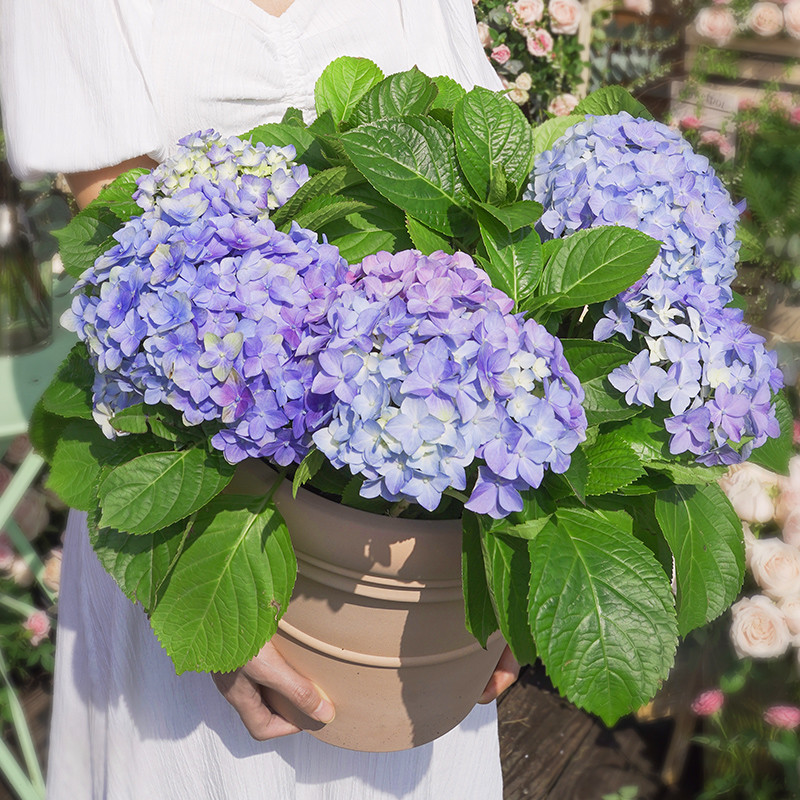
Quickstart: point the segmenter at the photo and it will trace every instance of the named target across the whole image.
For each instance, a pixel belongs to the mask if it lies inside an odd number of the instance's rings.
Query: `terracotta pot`
[[[283,482],[274,495],[275,503],[287,523],[298,560],[298,576],[292,599],[272,642],[294,668],[324,689],[336,708],[336,719],[324,726],[308,718],[297,721],[320,740],[348,749],[381,752],[407,749],[429,742],[455,727],[471,710],[494,670],[505,643],[495,634],[485,651],[465,629],[461,577],[461,522],[394,519],[347,508],[301,489],[294,500],[289,482]],[[274,483],[275,473],[257,460],[240,465],[236,490],[262,494]]]

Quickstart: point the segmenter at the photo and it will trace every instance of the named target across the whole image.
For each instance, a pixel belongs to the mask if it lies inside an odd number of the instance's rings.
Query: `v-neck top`
[[[499,89],[499,82],[479,43],[471,0],[296,0],[278,17],[247,0],[0,0],[0,99],[12,167],[21,178],[52,171],[70,172],[97,169],[146,153],[162,161],[185,133],[212,127],[227,135],[243,133],[264,122],[279,121],[288,105],[301,109],[308,122],[314,115],[313,87],[326,64],[342,54],[370,58],[388,74],[415,66],[432,75],[448,75],[467,87],[477,84]]]

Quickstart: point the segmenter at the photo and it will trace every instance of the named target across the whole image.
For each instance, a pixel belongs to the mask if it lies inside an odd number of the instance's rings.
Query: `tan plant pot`
[[[392,518],[347,508],[303,490],[293,500],[290,483],[284,482],[274,494],[275,504],[286,521],[298,559],[298,577],[293,595],[273,643],[296,670],[314,681],[328,694],[336,709],[336,719],[325,727],[308,718],[300,721],[318,739],[347,749],[382,752],[407,749],[429,742],[455,727],[470,712],[497,664],[505,642],[495,634],[485,651],[465,629],[461,577],[461,527],[458,521],[421,521]],[[236,491],[264,494],[274,482],[275,473],[257,460],[239,466]]]

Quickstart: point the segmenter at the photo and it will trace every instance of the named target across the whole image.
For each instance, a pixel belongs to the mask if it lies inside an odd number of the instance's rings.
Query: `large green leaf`
[[[533,201],[525,200],[501,207],[475,201],[473,205],[481,209],[503,225],[510,233],[525,227],[531,226],[541,217],[543,209],[542,205]]]
[[[307,203],[318,197],[323,196],[335,195],[347,187],[363,179],[355,169],[339,166],[316,173],[309,178],[284,205],[270,213],[270,219],[278,227],[297,217]]]
[[[420,71],[416,66],[410,70],[391,75],[380,82],[368,91],[358,103],[352,115],[352,124],[357,125],[392,118],[427,114],[439,92],[433,80]]]
[[[788,474],[788,463],[793,454],[792,442],[793,438],[793,427],[794,423],[792,410],[783,391],[775,397],[775,411],[780,427],[780,436],[776,438],[770,438],[760,447],[755,449],[750,456],[749,460],[779,474]]]
[[[659,421],[646,414],[641,414],[635,418],[624,422],[615,424],[613,428],[615,434],[632,448],[643,463],[660,462],[667,460],[674,463],[675,457],[670,455],[668,447],[669,435],[663,425],[663,421]]]
[[[464,210],[470,203],[456,161],[452,134],[439,122],[418,116],[367,124],[342,135],[342,141],[349,158],[373,186],[389,200],[412,216],[440,233],[448,235],[459,235],[469,227],[469,218]]]
[[[99,498],[103,509],[100,525],[136,534],[147,534],[168,526],[192,513],[206,504],[230,482],[234,469],[221,455],[198,447],[185,450],[146,454],[118,466],[104,479],[99,488]]]
[[[536,658],[536,649],[529,625],[527,609],[527,600],[530,584],[531,566],[527,539],[481,531],[481,542],[487,581],[495,613],[500,625],[500,629],[514,656],[520,664],[532,664]]]
[[[438,92],[430,109],[441,109],[452,110],[457,102],[466,94],[466,90],[456,81],[446,76],[436,76],[432,78],[437,88]]]
[[[602,495],[616,490],[631,483],[645,474],[645,470],[633,449],[616,431],[599,435],[594,443],[585,447],[584,452],[588,461],[589,473],[585,489],[587,495]]]
[[[678,486],[657,495],[655,509],[656,517],[675,559],[679,628],[682,635],[716,618],[735,600],[741,587],[744,573],[744,550],[742,524],[721,489],[714,484],[705,486]]]
[[[490,214],[479,208],[478,213],[481,236],[489,257],[490,268],[489,273],[493,285],[503,291],[517,303],[523,298],[531,294],[541,278],[542,270],[541,243],[538,235],[533,228],[527,227],[511,232]]]
[[[308,202],[298,214],[295,221],[302,227],[317,231],[323,230],[328,225],[337,220],[343,219],[353,213],[369,210],[370,206],[360,201],[344,198],[340,196],[319,196]]]
[[[51,463],[57,446],[61,438],[64,429],[71,423],[70,419],[53,414],[45,409],[40,398],[35,406],[29,421],[28,434],[34,449],[46,462]]]
[[[85,419],[92,419],[92,395],[91,388],[94,378],[94,371],[88,360],[85,343],[77,342],[64,361],[60,364],[52,381],[43,394],[41,400],[44,410],[63,417],[75,417]]]
[[[199,513],[189,539],[160,594],[158,603],[151,617],[152,627],[172,659],[179,674],[187,670],[208,671],[232,671],[249,661],[273,635],[290,599],[296,574],[296,562],[287,528],[281,516],[264,499],[229,495],[216,498]]]
[[[107,528],[90,527],[90,538],[94,549],[102,565],[115,580],[125,595],[134,602],[140,603],[147,612],[151,612],[157,603],[159,589],[167,578],[175,560],[185,544],[191,524],[185,520],[169,527],[146,535],[134,535]]]
[[[555,143],[569,128],[585,119],[585,115],[579,115],[575,114],[561,117],[556,117],[548,120],[532,130],[535,153],[539,154],[552,148]]]
[[[652,120],[653,116],[643,104],[638,101],[627,91],[619,86],[609,86],[601,88],[590,94],[579,103],[574,112],[575,114],[584,115],[588,114],[601,116],[606,115],[614,115],[622,111],[626,111],[634,117],[640,117],[645,119]]]
[[[584,305],[607,300],[630,286],[645,273],[659,252],[662,243],[638,231],[619,226],[604,226],[576,232],[564,240],[564,244],[546,264],[543,272],[540,290],[542,294],[562,293],[564,297],[553,302],[552,309],[578,308]]]
[[[465,510],[462,519],[462,582],[465,605],[465,622],[467,630],[485,647],[489,636],[499,628],[487,580],[481,541],[481,518]]]
[[[144,210],[132,199],[132,195],[137,191],[137,179],[142,175],[147,174],[149,170],[142,168],[136,168],[121,174],[101,190],[98,196],[89,206],[105,207],[114,214],[121,223],[125,223],[135,216],[140,216]]]
[[[357,103],[369,90],[384,78],[384,74],[376,64],[368,59],[346,56],[342,56],[331,62],[321,74],[315,85],[315,103],[317,116],[330,110],[336,123],[346,122],[350,118]]]
[[[415,248],[419,250],[425,255],[429,255],[437,251],[442,250],[448,253],[452,254],[453,250],[449,239],[439,234],[412,217],[406,216],[406,228]]]
[[[537,649],[556,687],[578,706],[598,715],[609,725],[650,700],[672,665],[677,642],[676,620],[669,581],[650,550],[632,535],[607,518],[584,509],[558,509],[558,526],[546,527],[530,544],[531,565],[530,622]]]
[[[497,93],[481,87],[475,87],[456,103],[454,110],[453,125],[458,160],[468,182],[480,200],[488,200],[495,173],[501,168],[505,179],[512,184],[515,195],[527,180],[532,167],[533,149],[530,125],[518,106]]]

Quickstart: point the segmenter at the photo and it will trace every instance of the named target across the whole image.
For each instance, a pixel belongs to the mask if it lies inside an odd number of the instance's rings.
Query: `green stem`
[[[37,790],[25,774],[6,744],[0,738],[0,771],[20,800],[44,800],[45,795],[44,790]]]
[[[22,616],[26,618],[36,611],[37,609],[33,606],[9,595],[4,594],[0,594],[0,605],[4,606],[10,610],[18,613]]]
[[[467,495],[460,492],[451,487],[446,488],[443,493],[443,494],[453,498],[457,500],[462,503],[466,503],[469,499]]]

